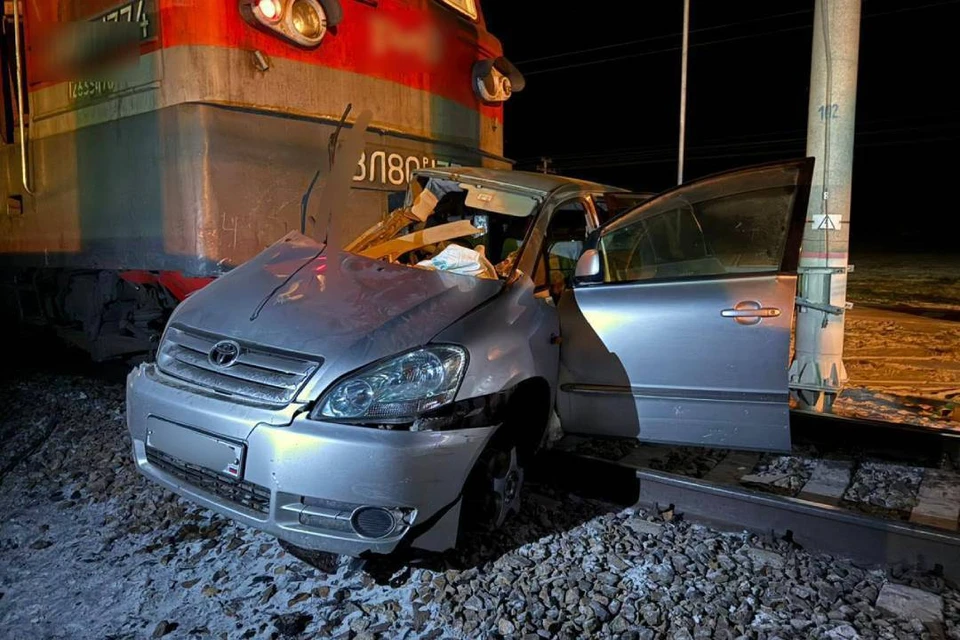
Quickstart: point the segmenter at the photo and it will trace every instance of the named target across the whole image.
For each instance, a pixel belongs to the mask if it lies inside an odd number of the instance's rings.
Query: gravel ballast
[[[859,568],[839,558],[808,553],[785,542],[717,531],[680,520],[665,522],[650,514],[535,486],[526,493],[522,513],[495,535],[467,537],[459,551],[421,565],[380,562],[365,566],[341,558],[334,574],[323,573],[286,554],[272,537],[243,527],[186,502],[142,478],[134,469],[124,422],[124,385],[81,376],[34,375],[0,386],[2,433],[40,432],[6,439],[3,459],[8,466],[0,494],[0,637],[9,638],[436,638],[440,637],[801,638],[885,638],[946,637],[960,639],[960,594],[937,578],[893,570]],[[900,616],[876,606],[880,591],[891,583],[903,583],[942,600],[943,624]]]

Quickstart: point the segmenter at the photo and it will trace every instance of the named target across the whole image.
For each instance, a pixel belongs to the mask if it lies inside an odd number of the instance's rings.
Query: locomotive
[[[338,127],[353,124],[344,107],[350,104],[373,112],[347,202],[329,221],[335,237],[350,239],[402,204],[406,184],[415,169],[442,166],[510,167],[502,151],[503,102],[523,87],[523,78],[504,56],[500,42],[488,32],[477,0],[124,0],[23,0],[5,3],[0,60],[3,78],[0,90],[0,184],[7,207],[0,215],[0,275],[5,305],[21,319],[48,322],[98,360],[151,349],[171,309],[186,296],[251,257],[301,223],[301,196],[317,169],[322,179],[332,164],[330,140]]]

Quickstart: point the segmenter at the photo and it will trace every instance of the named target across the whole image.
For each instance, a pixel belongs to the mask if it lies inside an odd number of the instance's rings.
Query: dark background
[[[482,5],[489,30],[502,40],[506,56],[524,72],[528,86],[506,103],[504,152],[522,169],[536,169],[542,155],[552,158],[556,172],[640,190],[661,191],[676,183],[682,0],[651,2],[523,3],[489,0]],[[905,252],[928,251],[960,253],[960,209],[952,189],[960,178],[954,150],[960,139],[960,106],[955,102],[960,76],[960,0],[863,0],[862,8],[851,224],[852,252]],[[738,166],[802,156],[805,146],[814,0],[691,0],[685,180]]]

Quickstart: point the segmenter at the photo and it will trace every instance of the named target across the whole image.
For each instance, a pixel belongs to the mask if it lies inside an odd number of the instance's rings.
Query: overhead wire
[[[952,127],[960,127],[960,122],[956,121],[932,123],[928,121],[944,118],[954,118],[960,113],[959,109],[919,115],[897,116],[865,119],[858,122],[859,127],[855,133],[858,136],[905,132],[920,132],[932,129],[940,129]],[[583,160],[593,157],[604,157],[615,155],[631,154],[638,152],[675,151],[676,145],[672,142],[653,146],[647,145],[638,145],[627,147],[607,148],[560,154],[543,154],[518,158],[514,161],[519,165],[527,165],[537,162],[545,155],[553,161],[562,162],[569,159]],[[689,148],[701,149],[705,146],[722,146],[728,144],[737,144],[742,141],[755,138],[763,138],[762,142],[777,143],[804,140],[806,132],[806,128],[794,128],[772,131],[741,134],[708,138],[700,144]],[[870,129],[863,127],[876,124],[908,121],[922,119],[926,124],[916,126]],[[792,136],[785,139],[781,136]]]
[[[561,171],[568,171],[586,168],[601,168],[609,166],[626,166],[632,164],[652,164],[674,161],[673,147],[668,144],[658,147],[648,148],[638,147],[636,151],[631,152],[622,150],[617,152],[586,154],[559,161],[551,156],[555,168]],[[693,159],[704,159],[704,152],[734,150],[738,153],[725,154],[724,157],[739,155],[771,155],[780,154],[793,149],[801,149],[806,139],[804,136],[755,141],[736,141],[697,145],[689,147]],[[887,146],[915,142],[922,143],[953,139],[951,135],[930,137],[888,138],[892,134],[915,133],[934,133],[944,128],[941,124],[932,124],[920,126],[887,128],[859,131],[855,133],[855,143],[857,147]],[[605,157],[611,158],[610,162],[590,162]],[[530,162],[517,162],[521,166],[531,166]],[[954,127],[960,127],[958,122]],[[879,138],[875,136],[888,136]]]
[[[559,53],[516,61],[517,66],[548,60],[622,47],[678,37],[682,36],[682,32],[673,32],[673,33],[630,40],[604,45]],[[701,33],[718,30],[732,26],[738,26],[753,23],[770,21],[781,18],[812,13],[810,9],[796,11],[710,26],[690,30],[689,34]]]
[[[587,66],[643,57],[681,50],[680,45],[653,50],[543,68],[523,71],[525,76],[529,76]],[[671,34],[629,41],[580,50],[559,53],[530,59],[517,63],[518,66],[544,60],[565,57],[625,46],[675,37],[682,34],[678,32]],[[714,45],[788,32],[811,29],[812,25],[798,25],[774,30],[769,30],[725,38],[691,43],[690,48]],[[942,0],[940,1],[870,13],[863,16],[866,19],[950,5],[959,4],[960,0]],[[717,29],[805,13],[810,13],[808,10],[730,23],[715,26]],[[713,29],[713,27],[704,27],[690,31],[695,33]]]
[[[615,161],[558,168],[558,172],[566,173],[585,170],[665,164],[673,164],[676,160],[675,156],[633,160]],[[870,148],[937,143],[960,141],[960,134],[953,136],[942,136],[923,138],[857,143],[859,148],[865,147]],[[781,155],[784,150],[780,149],[775,149],[712,154],[691,154],[687,157],[692,160],[709,160],[735,158],[774,156]]]
[[[643,57],[681,50],[681,46],[675,46],[660,49],[600,59],[569,64],[530,71],[523,71],[524,76],[529,76],[588,66],[610,62]],[[760,33],[749,34],[690,44],[690,48],[707,46],[782,33],[810,29],[810,25],[798,25],[800,26],[787,27]]]
[[[557,170],[564,171],[675,162],[675,145],[667,144],[654,147],[631,147],[582,153],[572,153],[550,156]],[[770,155],[781,153],[804,141],[806,137],[793,137],[746,142],[745,139],[773,135],[786,135],[804,132],[802,128],[771,133],[749,134],[716,138],[689,148],[696,152],[690,156],[690,160],[701,160]],[[912,138],[908,140],[862,140],[863,136],[923,131],[933,128],[942,128],[941,124],[924,126],[856,131],[857,147],[878,147],[914,143],[921,144],[955,140],[950,136]],[[679,46],[556,66],[526,72],[527,76],[681,50]],[[612,49],[682,35],[678,33],[634,40],[528,59],[519,64],[525,64]],[[696,43],[690,46],[705,46],[812,28],[813,25],[802,25]],[[957,4],[960,0],[943,0],[871,13],[863,17],[870,18]],[[696,29],[694,33],[721,29],[740,24],[763,22],[811,12],[804,10]],[[826,18],[822,23],[827,59],[828,76],[830,76],[829,28]],[[866,123],[910,121],[912,117],[897,117],[870,120]],[[827,106],[832,95],[832,78],[828,77],[826,86]],[[608,162],[590,163],[590,159],[616,156],[616,160]],[[829,119],[825,120],[825,147],[829,147]],[[738,149],[737,153],[705,153],[703,152]],[[830,169],[824,164],[824,185]],[[821,202],[822,211],[829,211],[825,200]]]

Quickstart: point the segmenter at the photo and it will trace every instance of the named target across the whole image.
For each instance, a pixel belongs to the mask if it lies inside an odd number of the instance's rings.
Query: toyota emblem
[[[214,345],[208,354],[208,358],[211,363],[217,367],[226,368],[235,364],[240,354],[240,346],[237,342],[230,340],[222,340]]]

